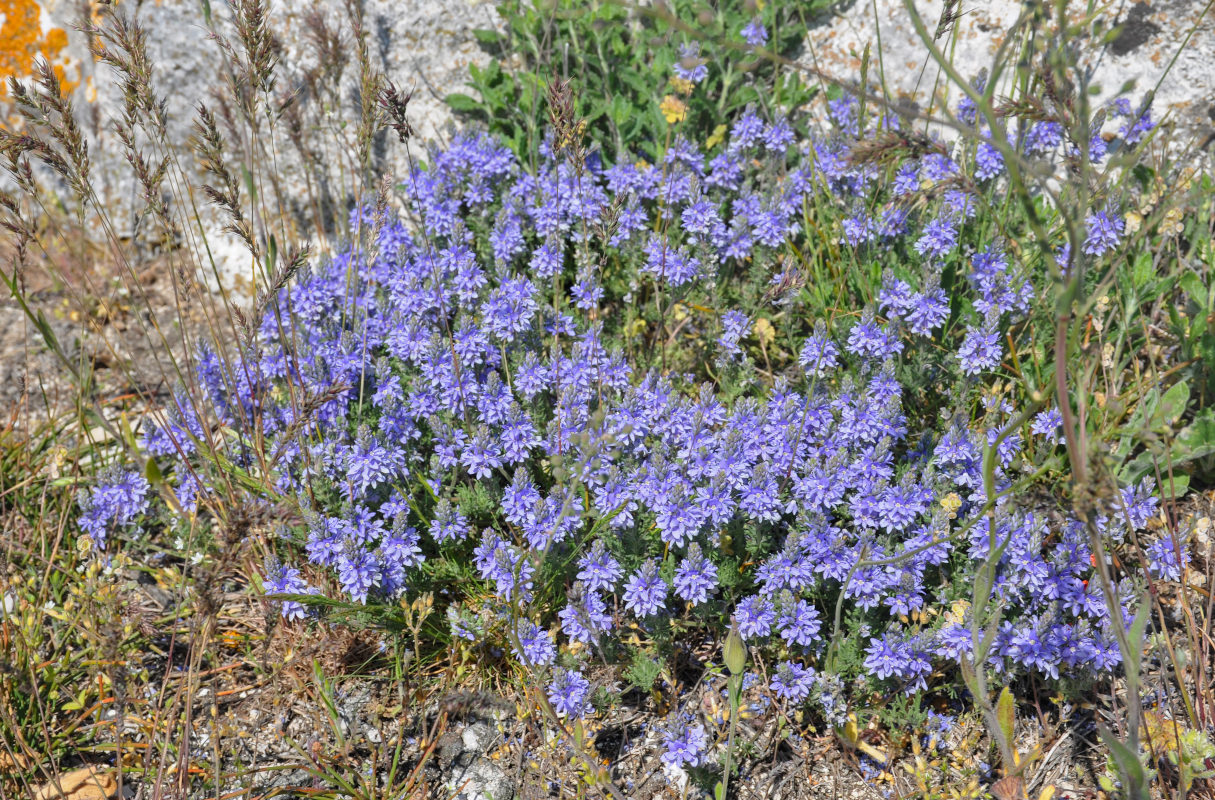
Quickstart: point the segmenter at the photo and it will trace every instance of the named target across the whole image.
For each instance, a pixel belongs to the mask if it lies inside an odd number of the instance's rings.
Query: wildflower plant
[[[996,672],[1050,677],[1114,669],[1122,659],[1110,628],[1124,624],[1100,597],[1087,527],[1014,502],[1023,472],[1059,446],[1049,414],[1018,412],[1015,396],[990,393],[980,379],[1003,368],[1011,327],[1031,314],[1036,293],[1032,266],[1018,263],[998,233],[974,227],[955,201],[904,214],[887,172],[848,154],[851,101],[833,104],[841,133],[798,144],[782,122],[750,110],[708,156],[677,138],[658,165],[581,163],[575,146],[548,139],[542,171],[532,175],[493,137],[466,132],[429,156],[405,181],[406,215],[375,228],[374,247],[355,247],[302,270],[274,299],[284,315],[300,323],[289,331],[267,316],[243,349],[237,373],[202,353],[198,378],[250,471],[262,471],[277,500],[299,505],[308,524],[282,535],[280,557],[307,560],[316,587],[277,567],[294,604],[323,588],[359,605],[392,602],[424,583],[434,564],[466,557],[504,609],[488,630],[506,630],[517,659],[545,670],[567,643],[599,644],[614,629],[613,606],[648,630],[688,615],[703,621],[734,615],[748,645],[773,648],[831,669],[837,607],[857,607],[869,630],[862,667],[869,680],[922,689],[935,667],[974,655],[973,622],[965,611],[930,621],[928,607],[965,599],[979,580],[1001,610],[983,661]],[[842,245],[889,263],[869,304],[857,314],[782,322],[787,357],[748,342],[748,320],[813,305],[791,288],[756,296],[753,287],[781,283],[784,248],[804,241],[807,203],[849,203],[867,197],[870,236]],[[1145,526],[1157,503],[1149,485],[1127,487],[1097,518],[1101,535],[1118,540]],[[974,166],[936,143],[901,163],[953,183]],[[806,668],[789,659],[772,688],[790,703],[807,699]],[[568,715],[583,680],[568,670],[549,691]],[[908,415],[909,397],[942,410],[943,425]],[[551,586],[578,582],[568,601],[550,607]],[[1120,581],[1118,614],[1130,615],[1132,585]],[[938,394],[911,376],[927,372],[951,388]],[[1157,546],[1158,575],[1175,570],[1173,558]],[[305,419],[292,395],[320,398]],[[256,404],[261,444],[245,424]]]
[[[1026,175],[1055,177],[1100,164],[1133,174],[1152,127],[1149,107],[1116,100],[1095,120],[1058,93],[1035,105],[1030,94],[995,107],[993,83],[980,76],[949,112],[962,135],[948,140],[856,91],[832,93],[826,126],[809,132],[761,92],[734,108],[712,107],[709,88],[730,86],[732,65],[672,23],[653,62],[676,101],[633,115],[556,80],[547,87],[548,128],[532,113],[525,137],[466,130],[416,155],[396,190],[352,203],[349,241],[320,257],[254,238],[229,170],[210,158],[214,199],[264,271],[247,311],[232,301],[232,330],[187,349],[178,392],[114,439],[138,468],[116,468],[77,488],[79,549],[107,558],[150,527],[213,528],[237,542],[256,528],[267,605],[287,624],[303,627],[324,614],[411,628],[415,639],[512,660],[527,678],[535,700],[582,751],[598,659],[650,690],[666,672],[645,649],[695,630],[727,639],[731,714],[721,794],[728,788],[744,665],[752,652],[770,667],[763,690],[785,714],[807,711],[833,728],[847,730],[852,705],[874,688],[911,697],[961,675],[1012,766],[1010,693],[991,703],[989,684],[1139,673],[1143,580],[1177,580],[1189,562],[1185,538],[1158,531],[1161,471],[1142,468],[1141,427],[1108,396],[1097,414],[1069,383],[1091,346],[1068,326],[1086,318],[1106,369],[1137,362],[1140,337],[1103,341],[1111,294],[1132,309],[1154,284],[1140,272],[1120,283],[1133,234],[1122,211],[1142,200],[1110,181],[1070,196],[1029,190]],[[722,754],[712,724],[677,710],[662,730],[664,767],[708,770]],[[781,44],[781,19],[727,14],[702,23],[726,27],[746,53]],[[411,149],[403,99],[389,86],[377,94],[388,115],[363,120],[368,131],[385,124]],[[447,624],[424,628],[402,615],[423,598],[437,597]],[[1090,443],[1117,425],[1125,429],[1121,471]],[[1072,507],[1029,500],[1029,488],[1066,478]],[[28,150],[28,139],[3,139],[16,176]],[[1189,397],[1180,412],[1142,412],[1140,420],[1179,422]],[[213,140],[214,119],[200,109],[203,140]],[[483,92],[487,105],[523,102]]]

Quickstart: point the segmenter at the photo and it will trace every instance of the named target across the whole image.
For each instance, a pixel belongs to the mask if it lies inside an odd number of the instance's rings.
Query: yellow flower
[[[694,88],[695,84],[688,80],[672,75],[669,80],[671,87],[678,93],[686,96],[691,94]]]
[[[710,136],[706,141],[704,147],[706,151],[711,149],[724,140],[727,129],[726,124],[719,124]]]
[[[765,318],[760,317],[755,323],[753,329],[755,336],[760,342],[761,346],[765,346],[775,340],[775,330],[771,322]]]
[[[947,621],[956,624],[962,624],[970,607],[970,602],[964,599],[959,599],[953,603],[951,609],[944,614]]]
[[[672,95],[666,95],[663,100],[660,107],[664,117],[669,124],[675,124],[684,120],[687,114],[687,107],[685,103],[678,98]]]
[[[1184,227],[1182,221],[1182,213],[1180,209],[1176,208],[1171,208],[1166,213],[1162,222],[1161,227],[1162,232],[1167,235],[1172,234],[1176,235],[1182,233]]]
[[[1127,212],[1125,216],[1125,233],[1132,234],[1139,230],[1143,221],[1143,217],[1136,211],[1132,210]]]
[[[962,504],[962,500],[957,492],[951,492],[940,500],[940,504],[943,510],[945,510],[950,519],[955,518],[958,510]]]

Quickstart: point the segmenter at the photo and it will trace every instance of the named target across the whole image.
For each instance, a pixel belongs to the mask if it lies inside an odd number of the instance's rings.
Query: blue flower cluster
[[[97,550],[105,551],[111,531],[127,528],[147,510],[149,503],[148,492],[150,487],[148,481],[140,473],[111,470],[101,476],[89,492],[81,495],[78,503],[82,512],[77,523]]]
[[[804,664],[822,653],[837,598],[870,615],[863,662],[872,677],[923,687],[937,664],[969,655],[973,645],[967,608],[935,613],[972,590],[976,570],[997,544],[1003,551],[991,591],[1004,615],[988,658],[993,668],[1050,675],[1112,668],[1118,662],[1109,613],[1098,590],[1086,528],[1025,508],[1007,494],[1023,458],[1058,446],[1059,412],[1043,412],[1029,427],[1008,430],[1015,408],[991,395],[972,422],[981,374],[1000,368],[1010,323],[1025,317],[1035,299],[1033,281],[995,234],[979,248],[962,247],[981,183],[999,180],[1002,159],[990,145],[964,157],[942,144],[886,170],[852,157],[860,123],[854,103],[833,103],[838,132],[800,145],[787,122],[746,114],[713,156],[677,139],[659,163],[579,164],[548,151],[540,174],[526,174],[507,149],[483,135],[461,134],[405,180],[407,214],[386,224],[358,211],[352,220],[363,242],[298,275],[233,359],[202,351],[197,374],[219,423],[233,435],[229,457],[302,507],[306,525],[294,535],[307,569],[274,564],[265,584],[267,593],[312,593],[303,575],[323,576],[355,603],[400,596],[429,559],[465,558],[505,608],[526,611],[510,621],[516,657],[534,667],[552,666],[565,642],[596,646],[630,615],[644,627],[687,612],[734,618],[745,641],[789,654],[771,682],[777,696],[796,704],[818,691],[839,714],[842,689]],[[689,375],[644,368],[621,347],[629,334],[614,318],[638,298],[702,298],[684,327],[726,364],[749,364],[764,341],[759,321],[793,302],[798,282],[777,254],[806,235],[805,208],[818,192],[846,211],[839,245],[875,253],[899,252],[907,267],[887,270],[874,302],[854,315],[791,324],[781,334],[796,343],[787,367],[730,395]],[[900,369],[925,362],[957,380],[958,412],[936,430],[911,430]],[[130,475],[98,486],[84,502],[82,523],[98,545],[143,505],[147,484]],[[201,417],[183,397],[171,422],[151,429],[146,444],[157,455],[196,459]],[[1144,526],[1157,509],[1150,485],[1127,488],[1097,522],[1112,539]],[[556,669],[547,693],[558,713],[575,717],[586,709],[589,684],[575,669]],[[759,269],[768,306],[723,309],[711,301]],[[556,570],[567,584],[564,608],[532,608],[540,575]],[[1093,258],[1118,245],[1120,227],[1100,210],[1090,219]],[[1062,147],[1062,131],[1038,122],[1023,137],[1025,151],[1043,156]],[[696,765],[704,738],[693,729],[667,749],[671,764]],[[1156,575],[1176,575],[1179,555],[1173,547],[1151,549]],[[993,447],[997,498],[986,494],[982,463]],[[455,635],[476,639],[485,630],[454,612]],[[473,486],[492,501],[489,514],[461,500]],[[702,64],[690,49],[680,66],[694,82]],[[939,198],[921,212],[912,200],[927,187]],[[299,603],[283,603],[285,617],[303,617]],[[762,28],[751,26],[748,41],[763,42]]]

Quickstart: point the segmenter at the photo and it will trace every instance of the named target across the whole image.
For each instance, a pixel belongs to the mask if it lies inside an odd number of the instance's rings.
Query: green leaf
[[[1132,685],[1136,683],[1140,672],[1144,639],[1147,624],[1150,618],[1150,603],[1141,600],[1140,604],[1128,633],[1130,648],[1126,669],[1127,683]]]
[[[1101,725],[1097,725],[1098,733],[1109,750],[1121,777],[1126,785],[1125,789],[1129,797],[1135,798],[1142,795],[1142,789],[1146,778],[1142,763],[1137,755],[1114,735],[1112,731]]]
[[[253,173],[242,163],[241,168],[242,174],[248,195],[253,205],[256,206],[257,202],[257,192],[256,185]]]
[[[36,315],[33,321],[43,340],[52,352],[62,352],[56,336],[52,328],[48,322],[42,310],[37,310]]]
[[[1215,454],[1215,409],[1207,408],[1200,411],[1193,421],[1179,432],[1166,453],[1162,456],[1146,451],[1127,464],[1121,471],[1121,477],[1128,482],[1134,482],[1154,473],[1158,466],[1165,484],[1169,471],[1188,463]],[[1174,475],[1172,491],[1173,496],[1180,496],[1189,482],[1189,475]],[[1168,486],[1162,486],[1162,490],[1169,490]]]
[[[1201,277],[1193,270],[1189,270],[1181,275],[1180,280],[1181,287],[1192,300],[1198,304],[1204,310],[1209,310],[1209,293],[1207,287],[1203,282]]]
[[[610,106],[610,115],[612,119],[618,126],[623,124],[631,115],[631,107],[627,100],[619,95],[617,95],[612,98]]]
[[[138,452],[138,443],[131,427],[130,422],[126,414],[122,413],[119,417],[119,429],[124,440],[132,452]]]
[[[1143,289],[1151,280],[1156,275],[1156,271],[1153,267],[1153,262],[1152,251],[1148,250],[1144,250],[1137,255],[1133,263],[1131,271],[1131,283],[1135,290]]]
[[[445,101],[452,109],[458,113],[473,113],[482,111],[481,103],[473,98],[467,95],[459,93],[453,93],[445,96]]]
[[[1005,686],[1002,690],[997,703],[995,711],[998,723],[1006,744],[1011,748],[1014,742],[1015,704],[1013,695],[1009,687]]]
[[[491,48],[497,46],[504,38],[502,34],[493,29],[475,29],[471,32],[479,44]]]
[[[157,486],[164,481],[163,475],[154,458],[150,457],[146,460],[145,469],[145,476],[148,482],[153,486]]]
[[[1142,187],[1146,188],[1155,176],[1156,172],[1149,166],[1140,162],[1132,168],[1132,174],[1140,183]]]
[[[1177,422],[1186,409],[1190,398],[1190,390],[1187,382],[1183,380],[1170,387],[1153,411],[1151,423],[1151,428],[1155,429],[1164,425],[1171,425]]]
[[[1191,459],[1205,456],[1215,452],[1215,409],[1206,408],[1197,414],[1192,422],[1178,434],[1176,441],[1181,447],[1185,448],[1187,454]]]
[[[602,101],[593,104],[585,116],[586,123],[591,124],[607,114],[609,107],[607,103]]]
[[[1206,314],[1200,314],[1190,320],[1189,334],[1192,339],[1201,337],[1206,333],[1208,326]]]
[[[274,275],[277,261],[278,250],[276,239],[272,233],[269,239],[268,251],[265,256],[266,264],[266,274],[267,278]]]
[[[1166,475],[1161,475],[1164,485],[1158,489],[1158,491],[1162,499],[1176,499],[1181,497],[1188,491],[1190,483],[1191,476],[1183,473],[1173,474],[1171,479]]]

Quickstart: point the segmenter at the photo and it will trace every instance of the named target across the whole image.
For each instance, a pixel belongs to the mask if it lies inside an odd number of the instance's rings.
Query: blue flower
[[[778,118],[763,132],[763,141],[768,150],[777,154],[784,154],[795,141],[796,137],[792,128],[786,119]]]
[[[520,549],[508,543],[488,528],[483,534],[482,541],[474,552],[474,562],[482,578],[493,582],[498,595],[508,601],[517,598],[524,601],[530,600],[533,586],[532,578],[536,567]]]
[[[1020,337],[1041,276],[1008,256],[999,227],[965,222],[983,209],[966,184],[998,181],[1005,165],[971,103],[958,107],[979,138],[973,163],[960,164],[938,150],[894,164],[891,172],[852,158],[862,128],[855,98],[829,104],[832,129],[800,143],[789,119],[766,122],[752,108],[734,122],[726,146],[705,155],[695,143],[678,137],[648,166],[622,154],[619,165],[579,169],[558,152],[550,133],[533,171],[486,135],[460,133],[409,175],[404,196],[409,221],[388,220],[376,256],[356,247],[303,271],[274,298],[295,323],[288,332],[270,315],[224,358],[204,349],[197,357],[197,380],[210,409],[182,403],[146,433],[145,445],[173,463],[174,486],[184,510],[217,493],[192,445],[221,430],[233,463],[282,496],[307,506],[301,551],[342,593],[359,601],[397,600],[414,571],[437,548],[449,560],[471,558],[474,577],[500,608],[523,603],[520,658],[549,662],[557,644],[547,627],[559,621],[563,641],[603,647],[621,610],[647,622],[679,605],[715,603],[728,582],[738,630],[748,643],[807,652],[822,643],[820,611],[841,599],[883,634],[864,629],[868,674],[914,686],[970,650],[968,622],[949,620],[930,638],[900,620],[937,602],[932,587],[970,582],[995,540],[1008,543],[992,589],[1000,623],[991,668],[1050,676],[1117,665],[1109,612],[1094,581],[1086,527],[1072,519],[1049,524],[1013,503],[989,504],[982,455],[1017,414],[1011,402],[983,403],[978,422],[969,421],[983,380],[954,380],[956,420],[927,425],[903,376],[916,372],[943,388],[956,377],[1000,369],[1006,336]],[[831,319],[805,320],[803,286],[812,277],[800,259],[781,257],[806,237],[802,209],[831,203],[843,220],[843,236],[867,262],[891,264],[870,304],[830,309]],[[103,548],[108,535],[136,525],[151,493],[138,474],[104,476],[81,503],[80,529]],[[1101,535],[1117,543],[1158,513],[1151,483],[1125,488],[1095,521]],[[790,700],[814,699],[832,725],[847,711],[842,684],[822,675],[809,691],[800,665],[778,670],[773,690]],[[996,492],[1007,492],[1026,434],[1058,442],[1058,410],[1037,417],[997,445],[993,464]],[[1057,123],[1026,124],[1022,142],[1033,155],[1062,159],[1075,145]],[[1086,258],[1120,247],[1125,231],[1113,210],[1092,213]],[[1184,571],[1185,555],[1148,536],[1143,566],[1162,579]],[[482,640],[491,616],[473,618],[452,603],[451,635]],[[550,687],[554,704],[574,714],[581,680],[555,672]],[[531,607],[541,575],[545,586],[570,586],[562,609]],[[310,591],[297,568],[268,570],[267,588]],[[779,341],[764,322],[755,336],[765,363],[752,363],[743,353],[756,314],[779,326]],[[641,309],[646,337],[604,315]],[[987,245],[956,260],[965,234],[990,235]],[[1128,138],[1149,122],[1116,104]],[[690,45],[680,69],[710,71]],[[279,454],[272,474],[263,475],[255,452]],[[701,364],[712,384],[677,371]],[[299,619],[304,609],[285,603],[282,612]],[[488,527],[469,542],[474,519]]]
[[[593,645],[601,634],[611,631],[613,624],[612,617],[608,612],[604,600],[594,591],[587,593],[580,603],[572,600],[557,614],[562,624],[562,630],[570,640]]]
[[[574,670],[558,668],[548,686],[547,691],[548,699],[559,716],[564,717],[580,717],[586,713],[590,688],[589,681],[580,673]]]
[[[316,589],[310,586],[302,577],[300,570],[273,560],[266,565],[266,576],[263,583],[263,590],[265,595],[286,594],[300,595],[317,593]],[[299,620],[305,618],[307,610],[303,604],[294,600],[284,600],[279,602],[280,613],[286,620]]]
[[[524,621],[519,624],[516,632],[522,651],[512,648],[516,657],[524,660],[528,666],[534,667],[551,665],[556,659],[557,652],[550,633],[536,624],[529,621]]]
[[[946,219],[937,219],[928,223],[916,243],[915,248],[917,252],[930,258],[939,258],[945,256],[955,248],[958,242],[957,231],[953,223]]]
[[[1117,247],[1121,241],[1124,229],[1124,219],[1116,214],[1112,216],[1105,211],[1098,211],[1086,216],[1086,223],[1088,227],[1087,235],[1082,247],[1082,252],[1094,256],[1099,256]]]
[[[1044,155],[1049,153],[1062,142],[1063,134],[1063,127],[1060,123],[1052,121],[1040,121],[1034,123],[1026,134],[1024,142],[1025,153]]]
[[[775,622],[775,608],[771,601],[761,596],[756,595],[747,598],[739,603],[735,612],[735,617],[740,635],[745,639],[761,638],[769,635]]]
[[[700,83],[708,74],[708,69],[705,60],[699,56],[699,42],[694,41],[680,46],[679,51],[680,59],[674,64],[673,69],[676,75],[683,80],[693,83]]]
[[[465,446],[461,458],[461,462],[475,478],[487,478],[503,463],[501,450],[497,439],[492,436],[487,425],[479,425]]]
[[[1188,556],[1184,544],[1176,544],[1171,537],[1162,537],[1147,545],[1146,552],[1150,571],[1154,577],[1174,581],[1179,581],[1184,567],[1188,565]]]
[[[742,353],[738,343],[750,328],[751,323],[749,317],[740,311],[731,310],[726,312],[722,315],[721,322],[723,331],[717,342],[723,353],[732,356]]]
[[[750,45],[754,47],[759,47],[765,45],[768,40],[768,33],[761,20],[757,17],[749,22],[741,31],[742,38]]]
[[[436,506],[433,518],[430,527],[430,534],[434,540],[441,543],[453,539],[465,539],[471,531],[467,519],[447,500],[442,498]]]
[[[820,322],[811,336],[807,337],[803,343],[799,356],[799,363],[811,377],[820,378],[829,374],[838,364],[838,349],[828,336],[825,327]]]
[[[1132,108],[1128,98],[1118,98],[1111,103],[1115,113],[1123,117],[1124,121],[1119,130],[1119,134],[1128,146],[1136,146],[1154,127],[1151,117],[1150,105],[1145,105],[1137,110]]]
[[[927,651],[914,639],[903,637],[895,632],[889,632],[883,636],[871,638],[869,646],[866,651],[865,667],[876,677],[880,679],[895,677],[908,682],[911,688],[926,689],[926,679],[932,670]]]
[[[975,177],[980,181],[990,180],[1003,172],[1004,168],[1004,159],[998,148],[986,141],[982,141],[977,147],[975,157]]]
[[[692,543],[677,569],[674,578],[674,586],[676,595],[693,606],[703,603],[716,588],[717,582],[717,567],[705,557],[698,544]]]
[[[680,716],[667,724],[663,737],[664,752],[661,757],[662,762],[667,768],[680,767],[698,767],[707,762],[708,733],[702,724],[689,724]]]
[[[369,592],[379,583],[381,568],[373,554],[349,542],[340,552],[336,560],[336,566],[340,583],[343,589],[354,602],[365,603]]]
[[[105,549],[109,534],[128,525],[147,510],[149,483],[140,473],[133,471],[126,472],[112,470],[103,474],[87,495],[80,496],[77,501],[82,512],[78,520],[81,529],[88,535],[95,550],[101,551]]]
[[[817,610],[803,599],[798,599],[791,602],[786,601],[777,621],[777,626],[781,637],[787,644],[808,647],[818,640],[822,624]]]
[[[664,610],[667,593],[669,589],[668,584],[660,577],[658,563],[653,559],[648,559],[626,582],[624,593],[625,606],[639,617],[653,616]]]
[[[999,365],[1002,355],[1002,351],[999,345],[999,332],[980,328],[970,328],[958,350],[957,357],[965,373],[971,375],[992,369]]]
[[[947,296],[943,290],[938,287],[923,293],[917,293],[911,297],[905,316],[909,329],[914,333],[927,336],[945,323],[949,316],[949,304]]]
[[[740,117],[733,123],[730,133],[730,150],[736,150],[747,149],[752,147],[761,140],[764,132],[765,126],[761,118],[749,109],[744,115]]]
[[[770,684],[773,694],[792,705],[798,705],[808,698],[817,680],[817,674],[814,669],[805,667],[795,662],[785,660],[778,665],[772,678]]]
[[[1034,416],[1031,426],[1031,432],[1036,435],[1043,436],[1046,441],[1056,445],[1061,444],[1065,441],[1061,431],[1063,420],[1061,413],[1057,408],[1052,408],[1040,412]]]

